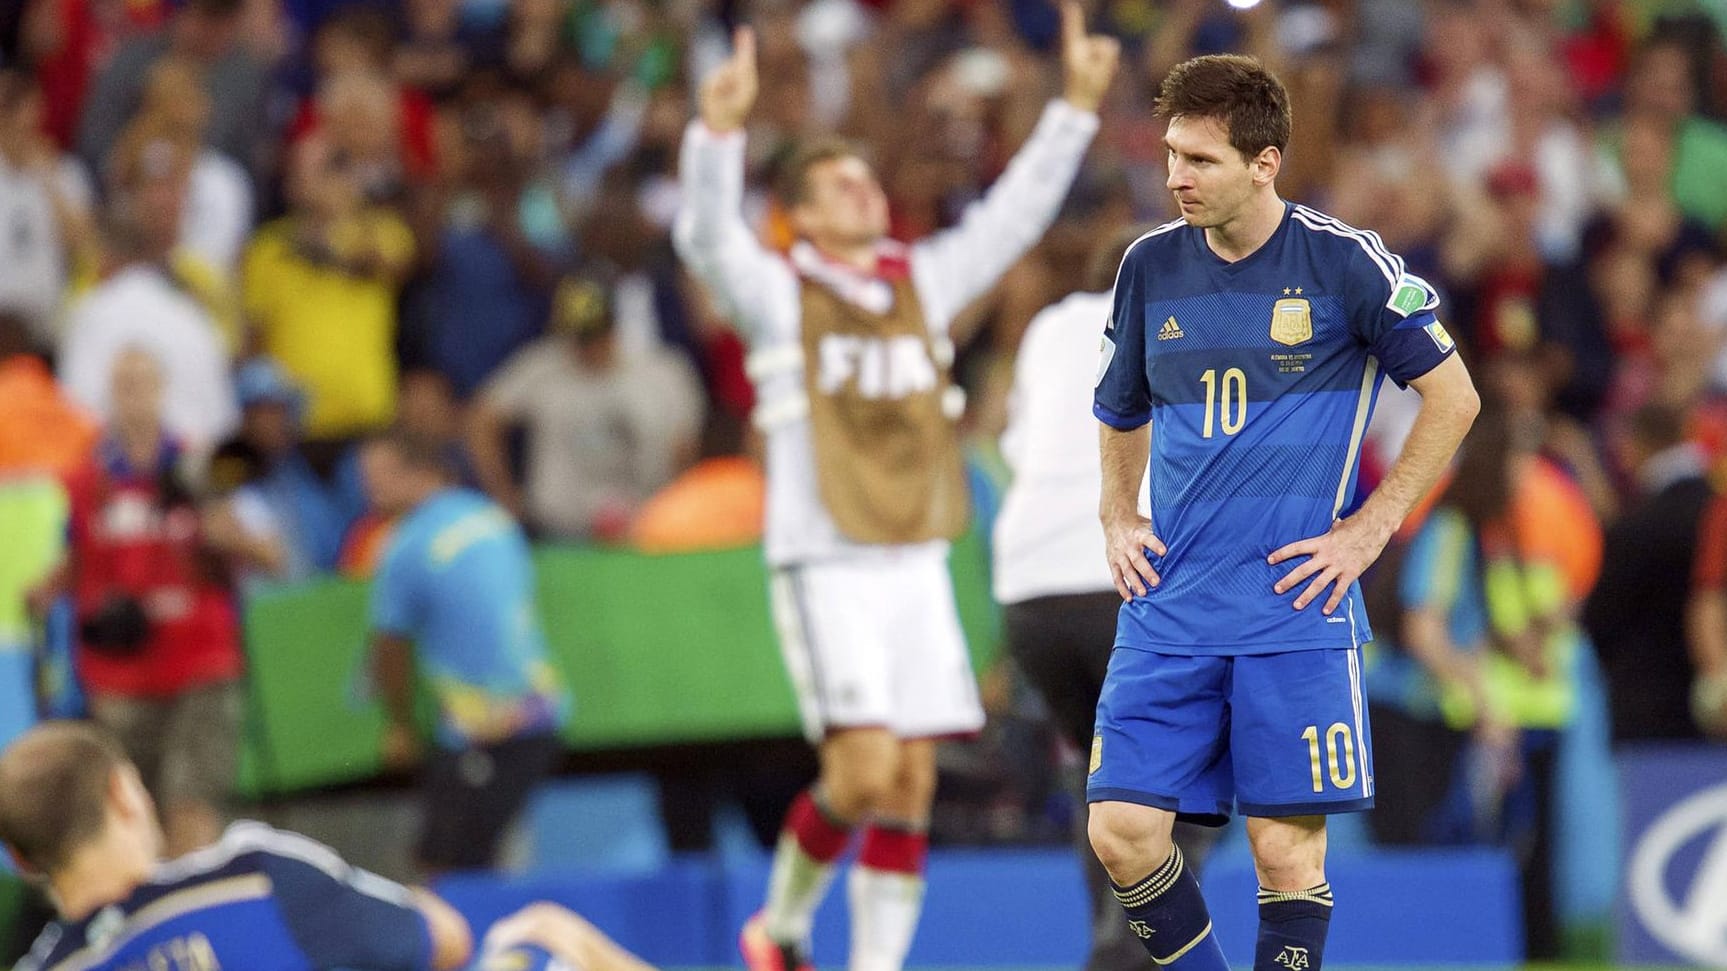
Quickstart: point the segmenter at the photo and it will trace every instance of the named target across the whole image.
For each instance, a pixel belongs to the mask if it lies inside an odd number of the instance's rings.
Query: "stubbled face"
[[[791,210],[791,217],[799,234],[825,250],[872,244],[886,235],[888,228],[888,202],[879,180],[868,164],[854,155],[817,162],[807,171],[808,196]]]
[[[411,503],[410,471],[395,450],[386,445],[373,443],[364,448],[360,456],[360,468],[367,497],[374,508],[388,516],[394,516],[406,510]]]
[[[1210,228],[1228,224],[1242,212],[1257,189],[1275,174],[1276,168],[1268,156],[1274,152],[1270,148],[1253,159],[1246,158],[1230,144],[1223,120],[1206,117],[1175,117],[1169,123],[1165,139],[1169,174],[1166,184],[1188,224],[1199,228]]]

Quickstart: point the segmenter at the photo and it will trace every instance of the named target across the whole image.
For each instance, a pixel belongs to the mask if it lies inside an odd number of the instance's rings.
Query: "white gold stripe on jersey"
[[[1352,474],[1356,466],[1368,421],[1379,364],[1376,357],[1369,355],[1366,361],[1350,438],[1346,449],[1345,460],[1335,495],[1333,513],[1334,520],[1341,512],[1344,504]]]
[[[1394,288],[1405,271],[1405,265],[1402,259],[1389,251],[1377,233],[1356,229],[1332,217],[1298,204],[1291,215],[1306,228],[1353,240],[1358,244]]]
[[[204,909],[248,900],[265,899],[272,893],[272,884],[267,876],[261,873],[235,876],[197,885],[170,893],[135,912],[125,920],[123,932],[97,945],[88,945],[53,966],[52,971],[79,971],[102,964],[142,934],[177,918]]]
[[[1358,774],[1361,784],[1363,797],[1373,796],[1373,787],[1369,767],[1370,763],[1367,750],[1368,740],[1364,732],[1363,701],[1360,668],[1360,650],[1358,646],[1349,650],[1347,657],[1350,682],[1352,710],[1356,743],[1354,747]],[[1346,604],[1353,616],[1353,602]]]

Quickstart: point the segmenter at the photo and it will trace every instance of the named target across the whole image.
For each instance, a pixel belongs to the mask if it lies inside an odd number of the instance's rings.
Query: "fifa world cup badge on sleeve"
[[[1101,767],[1103,743],[1103,737],[1095,734],[1090,753],[1088,774],[1095,774]]]
[[[1106,375],[1115,352],[1116,345],[1106,334],[1101,340],[1100,347],[1100,359],[1094,385],[1100,385]]]
[[[1301,297],[1279,299],[1273,307],[1269,336],[1276,342],[1289,346],[1294,346],[1310,340],[1313,336],[1310,302]]]
[[[1425,324],[1423,328],[1441,352],[1449,352],[1454,345],[1454,341],[1442,324],[1438,320]]]

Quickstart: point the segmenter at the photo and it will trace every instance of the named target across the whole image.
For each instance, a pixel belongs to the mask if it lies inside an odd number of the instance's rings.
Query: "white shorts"
[[[831,729],[884,726],[903,739],[974,733],[984,725],[984,716],[955,605],[945,550],[856,560],[820,562],[775,568],[771,578],[771,605],[783,655],[796,693],[805,733],[812,743],[819,743]]]

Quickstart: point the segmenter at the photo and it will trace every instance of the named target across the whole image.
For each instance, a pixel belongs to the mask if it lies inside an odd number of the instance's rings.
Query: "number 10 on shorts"
[[[1337,789],[1350,789],[1356,780],[1355,746],[1350,726],[1341,722],[1335,722],[1324,731],[1324,743],[1330,781]],[[1315,793],[1324,792],[1324,781],[1321,770],[1320,731],[1318,725],[1309,725],[1302,733],[1301,738],[1307,742],[1310,758],[1312,786]]]

